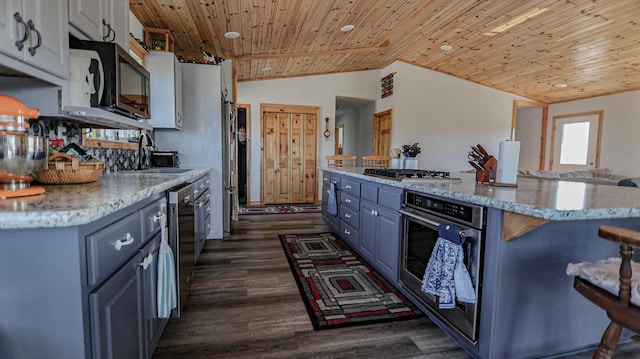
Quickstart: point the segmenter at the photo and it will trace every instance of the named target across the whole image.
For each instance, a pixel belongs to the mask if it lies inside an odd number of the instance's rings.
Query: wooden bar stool
[[[355,167],[356,155],[327,155],[326,158],[328,162],[328,167],[338,168],[351,167]]]
[[[363,163],[363,167],[368,168],[389,168],[390,166],[391,156],[386,156],[370,155],[368,156],[362,156]]]
[[[576,276],[574,280],[574,288],[581,294],[595,304],[604,309],[611,320],[603,335],[598,348],[592,358],[611,358],[620,338],[623,327],[640,334],[640,307],[630,302],[631,298],[632,282],[638,283],[634,276],[632,280],[632,264],[631,259],[634,248],[640,248],[640,232],[609,226],[601,226],[598,233],[600,237],[620,244],[620,252],[621,258],[619,270],[619,291],[617,296],[586,279]],[[602,265],[602,262],[587,264],[594,266]],[[635,274],[640,277],[640,272]]]

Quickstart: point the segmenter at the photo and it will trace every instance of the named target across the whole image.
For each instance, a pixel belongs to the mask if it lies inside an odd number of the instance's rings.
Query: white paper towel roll
[[[517,179],[517,175],[519,158],[520,142],[518,141],[501,141],[499,145],[498,166],[496,178],[497,183],[515,184]]]

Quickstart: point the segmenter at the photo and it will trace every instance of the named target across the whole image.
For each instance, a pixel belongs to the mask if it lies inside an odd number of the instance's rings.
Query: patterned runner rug
[[[424,315],[419,310],[374,269],[340,240],[331,233],[315,234],[279,235],[280,239],[315,330],[416,318]]]
[[[256,206],[240,206],[238,210],[238,214],[240,215],[247,214],[245,215],[268,214],[281,214],[304,213],[317,213],[321,212],[321,208],[319,205],[311,204],[293,204],[291,205],[278,205]]]

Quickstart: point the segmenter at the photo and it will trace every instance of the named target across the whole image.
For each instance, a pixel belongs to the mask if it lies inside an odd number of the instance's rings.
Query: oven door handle
[[[404,209],[399,209],[399,212],[402,214],[420,221],[428,223],[436,227],[437,227],[441,224],[423,217],[417,215],[413,213],[403,210]]]

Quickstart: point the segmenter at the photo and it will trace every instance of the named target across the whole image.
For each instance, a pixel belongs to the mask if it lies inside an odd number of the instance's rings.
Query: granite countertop
[[[387,179],[363,174],[363,168],[345,169],[321,168],[322,171],[332,172],[352,177],[460,201],[495,208],[544,219],[555,220],[568,220],[622,218],[635,218],[640,217],[640,189],[637,188],[556,180],[550,180],[518,177],[517,182],[517,187],[497,187],[486,184],[476,184],[475,179],[475,173],[451,173],[451,177],[462,179],[462,183],[454,184],[409,184],[393,179]]]
[[[98,181],[84,184],[62,185],[46,185],[44,194],[40,195],[14,198],[0,200],[0,229],[43,228],[75,226],[89,223],[164,191],[209,173],[210,168],[199,168],[180,173],[146,173],[142,171],[127,171],[104,174]]]

